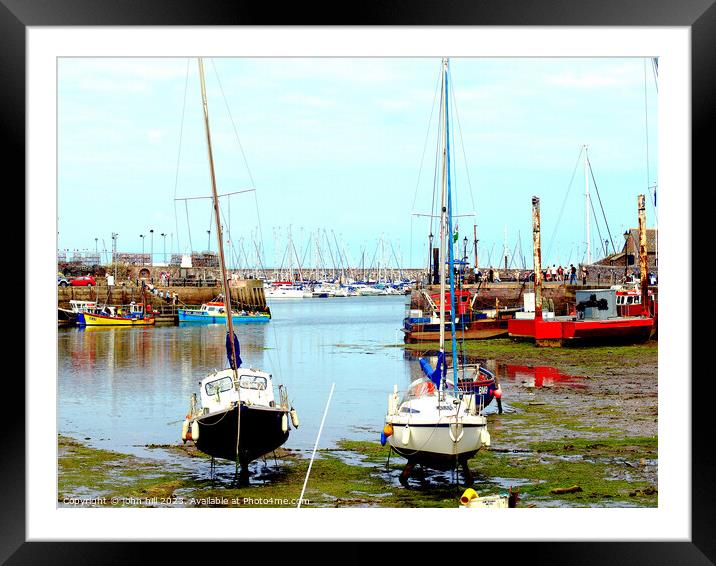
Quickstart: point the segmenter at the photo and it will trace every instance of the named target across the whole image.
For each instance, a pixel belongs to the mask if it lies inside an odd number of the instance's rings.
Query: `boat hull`
[[[653,329],[653,319],[644,317],[620,317],[606,320],[588,320],[556,319],[552,320],[514,319],[509,321],[509,337],[533,339],[537,341],[549,341],[557,343],[571,342],[576,343],[608,342],[635,343],[643,342],[649,339]]]
[[[247,463],[272,451],[284,444],[288,438],[289,431],[282,431],[282,417],[289,414],[287,410],[275,408],[250,406],[241,404],[240,427],[239,422],[238,406],[234,405],[231,409],[199,417],[196,420],[199,426],[199,437],[194,441],[199,450],[213,457],[236,461],[237,433],[240,434],[239,443],[240,458],[245,459]]]
[[[223,316],[205,313],[201,311],[189,311],[185,309],[178,309],[178,314],[179,322],[216,323],[226,324],[226,315]],[[266,323],[270,321],[270,316],[260,316],[238,315],[234,314],[232,317],[232,322],[237,323]]]
[[[77,319],[77,324],[83,326],[143,326],[154,325],[155,321],[154,317],[138,318],[130,318],[106,316],[97,314],[79,313]]]
[[[265,299],[303,299],[305,295],[304,291],[300,289],[270,289],[265,292]]]
[[[69,326],[77,324],[77,313],[66,309],[58,308],[58,326]]]
[[[404,425],[394,421],[393,425],[394,433],[388,440],[390,445],[397,453],[412,463],[418,463],[434,469],[443,470],[453,469],[460,462],[468,460],[476,454],[482,446],[481,434],[486,427],[483,423],[478,425],[462,424],[463,435],[457,443],[450,436],[450,424],[430,424],[426,425],[410,424],[410,438],[407,444],[402,443],[402,436]]]
[[[465,324],[463,329],[456,330],[456,335],[457,339],[473,340],[497,338],[508,336],[508,331],[507,320],[481,320],[471,322]],[[440,336],[439,325],[429,325],[439,327],[435,329],[424,329],[425,325],[414,325],[410,330],[403,328],[405,343],[430,342],[438,341]],[[447,332],[451,332],[448,326]]]

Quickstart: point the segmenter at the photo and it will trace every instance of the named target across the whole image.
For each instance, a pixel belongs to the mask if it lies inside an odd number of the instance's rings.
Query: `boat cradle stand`
[[[464,486],[468,487],[472,486],[474,482],[474,478],[468,464],[468,457],[458,457],[458,463],[462,469],[464,478]],[[405,487],[409,487],[409,479],[413,474],[416,461],[409,458],[399,477],[400,484]],[[421,464],[420,472],[421,478],[420,476],[421,481],[425,481],[424,472]]]

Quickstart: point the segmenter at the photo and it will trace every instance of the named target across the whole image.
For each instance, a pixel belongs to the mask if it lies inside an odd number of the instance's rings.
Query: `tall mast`
[[[440,232],[439,266],[440,282],[440,322],[439,345],[440,352],[445,352],[445,331],[444,327],[445,317],[445,290],[446,286],[445,275],[445,255],[447,223],[447,209],[446,207],[447,195],[447,117],[443,111],[443,133],[444,137],[443,142],[443,160],[442,183],[441,201]],[[448,62],[445,57],[443,60],[443,70],[442,93],[445,100],[447,99],[446,84]],[[445,102],[445,108],[447,108],[447,102]]]
[[[585,156],[584,161],[585,189],[585,215],[586,237],[586,243],[587,247],[586,260],[588,265],[592,263],[591,258],[590,226],[590,209],[591,205],[590,201],[589,186],[588,159],[588,148],[585,144],[584,151]]]
[[[202,58],[198,58],[198,62],[200,79],[203,111],[208,151],[212,191],[212,197],[217,229],[218,250],[222,279],[222,284],[224,295],[224,305],[226,313],[226,322],[231,350],[231,364],[235,369],[237,366],[237,357],[235,349],[231,305],[231,299],[229,287],[228,277],[225,265],[222,231],[216,182],[212,147],[209,123],[208,104],[207,102],[203,62]]]
[[[451,346],[453,369],[453,384],[456,394],[458,390],[458,373],[457,368],[458,364],[455,321],[456,317],[454,263],[454,247],[452,217],[453,213],[452,208],[451,186],[450,179],[450,146],[449,142],[450,138],[449,125],[449,87],[448,60],[445,58],[445,128],[446,150],[446,166],[447,202],[448,208],[447,212],[448,230],[448,265],[450,282]]]

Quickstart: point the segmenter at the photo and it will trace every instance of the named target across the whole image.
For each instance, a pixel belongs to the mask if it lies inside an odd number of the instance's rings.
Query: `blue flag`
[[[420,359],[420,364],[423,371],[438,388],[439,388],[442,377],[446,375],[445,352],[439,352],[437,364],[435,369],[433,369],[428,361],[423,358]]]
[[[227,331],[226,340],[226,348],[227,356],[230,365],[232,369],[237,369],[241,367],[242,361],[240,355],[240,347],[238,339],[234,332],[234,347],[236,355],[236,363],[233,362],[232,356],[231,343],[229,334]]]

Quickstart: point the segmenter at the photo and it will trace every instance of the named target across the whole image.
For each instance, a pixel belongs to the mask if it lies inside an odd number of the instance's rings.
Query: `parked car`
[[[57,285],[63,287],[65,287],[69,285],[69,281],[66,277],[59,275],[57,277]]]
[[[82,276],[73,278],[69,281],[71,286],[95,286],[96,282],[94,278],[88,275],[89,276]]]

